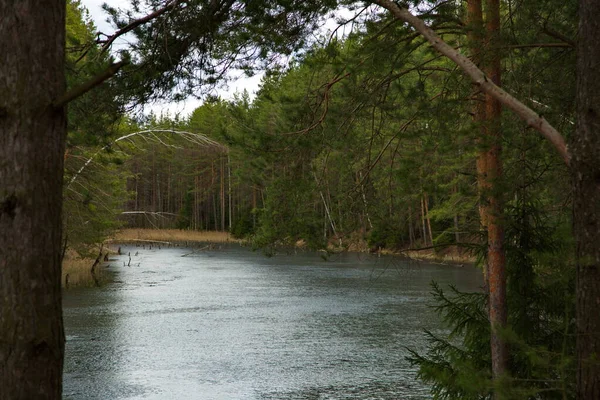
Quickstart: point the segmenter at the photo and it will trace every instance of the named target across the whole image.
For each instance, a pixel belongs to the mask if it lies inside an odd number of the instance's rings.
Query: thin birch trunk
[[[429,202],[427,193],[425,191],[424,196],[425,216],[426,217],[427,225],[429,236],[430,244],[433,245],[433,239],[429,214],[429,210],[428,203]]]
[[[413,205],[409,204],[408,209],[408,220],[409,240],[409,244],[410,248],[414,248],[414,236],[413,223],[412,218],[413,220],[412,213],[412,206]]]
[[[426,224],[425,220],[424,201],[423,196],[422,194],[420,199],[421,209],[421,215],[422,229],[422,233],[423,245],[427,247],[427,239]]]

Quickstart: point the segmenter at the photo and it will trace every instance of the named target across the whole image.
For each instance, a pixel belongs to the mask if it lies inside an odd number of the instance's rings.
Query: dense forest
[[[598,326],[594,302],[598,299],[598,189],[598,132],[593,76],[582,82],[583,72],[600,52],[583,20],[594,16],[592,3],[479,0],[396,3],[389,1],[255,4],[248,2],[210,2],[152,1],[150,14],[136,1],[128,12],[105,7],[118,30],[113,36],[99,35],[84,7],[77,0],[68,0],[66,14],[66,85],[76,89],[93,80],[99,81],[69,101],[64,149],[61,153],[64,169],[61,253],[70,248],[85,255],[120,227],[168,228],[227,231],[270,253],[279,246],[305,245],[316,250],[426,250],[470,256],[483,271],[487,285],[482,293],[466,293],[434,285],[432,301],[449,328],[447,338],[428,333],[430,345],[426,352],[413,352],[411,358],[422,380],[431,383],[434,399],[594,399],[599,397]],[[226,99],[211,94],[229,69],[265,75],[257,92]],[[202,97],[204,103],[190,115],[143,114],[139,107],[158,99],[180,100],[188,96]],[[114,40],[126,32],[136,37],[130,49],[109,53]],[[317,29],[328,18],[338,19],[336,31]],[[347,19],[331,12],[343,5]]]

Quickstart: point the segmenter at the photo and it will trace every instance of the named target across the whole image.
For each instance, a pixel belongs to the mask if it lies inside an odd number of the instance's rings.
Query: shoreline
[[[105,242],[106,244],[129,243],[152,243],[178,245],[191,245],[199,243],[212,243],[216,244],[227,243],[235,243],[242,244],[248,242],[244,240],[233,238],[230,233],[222,231],[199,231],[168,229],[159,230],[153,229],[129,229],[119,231]],[[417,261],[437,263],[451,265],[470,265],[475,264],[476,258],[461,251],[454,246],[448,248],[437,251],[431,249],[415,250],[398,250],[380,249],[381,254],[400,256]],[[346,247],[330,246],[326,251],[337,252],[347,252],[370,253],[368,246],[355,244]],[[298,242],[296,247],[301,248],[305,247],[303,242]]]
[[[99,281],[105,280],[104,268],[107,264],[109,254],[118,252],[114,245],[140,243],[174,246],[187,246],[191,247],[204,243],[213,244],[236,243],[242,245],[248,241],[233,238],[229,232],[217,231],[197,231],[170,229],[159,230],[155,229],[121,229],[104,241],[105,249],[103,256],[104,261],[95,272],[94,259],[89,257],[80,257],[72,252],[68,253],[62,263],[62,287],[66,288],[86,286],[97,286]],[[369,250],[367,246],[360,246],[355,244],[344,247],[330,246],[326,251],[333,253],[342,252],[353,252],[367,254],[381,254],[397,256],[420,262],[425,262],[455,266],[475,265],[476,261],[475,257],[460,251],[454,246],[437,251],[431,249],[415,250],[395,250],[383,249],[373,252]],[[297,248],[304,248],[303,243],[298,243]],[[100,274],[100,279],[96,273]]]
[[[168,229],[135,229],[129,228],[120,230],[104,242],[106,244],[143,242],[169,244],[196,243],[242,243],[243,241],[239,239],[233,238],[229,232],[217,231],[199,231]]]

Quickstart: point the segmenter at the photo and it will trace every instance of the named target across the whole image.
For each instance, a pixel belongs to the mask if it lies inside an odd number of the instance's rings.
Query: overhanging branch
[[[71,89],[53,103],[54,109],[59,109],[75,99],[81,96],[109,79],[117,73],[128,62],[122,61],[112,64],[104,71],[82,84]]]
[[[102,49],[101,47],[100,54],[108,50],[108,49],[117,38],[154,19],[172,9],[182,1],[180,0],[170,0],[164,7],[153,12],[144,17],[134,20],[124,27],[118,30],[104,40],[100,40],[97,42],[102,44]]]
[[[529,126],[540,132],[546,139],[550,141],[563,159],[565,164],[569,165],[571,157],[563,136],[541,116],[487,78],[484,72],[477,67],[472,61],[447,44],[430,28],[420,19],[415,16],[407,9],[402,7],[390,0],[373,0],[374,3],[390,11],[395,18],[406,22],[415,28],[423,37],[427,39],[434,48],[457,64],[481,90],[495,98],[518,115]]]

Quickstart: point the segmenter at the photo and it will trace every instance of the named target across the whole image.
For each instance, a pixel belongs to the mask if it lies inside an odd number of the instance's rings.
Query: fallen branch
[[[181,255],[181,257],[185,257],[192,254],[209,249],[213,248],[212,247],[211,245],[208,245],[204,247],[193,251],[192,252]]]

